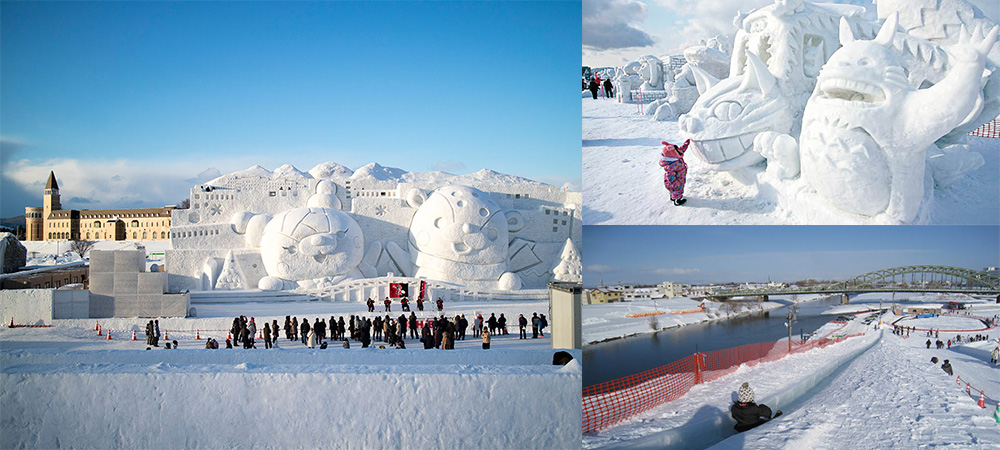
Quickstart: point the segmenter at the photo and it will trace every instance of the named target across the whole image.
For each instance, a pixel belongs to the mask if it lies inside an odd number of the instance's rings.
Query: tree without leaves
[[[190,207],[190,199],[185,198],[182,201],[175,205],[176,209],[189,209]]]
[[[95,245],[96,241],[82,240],[70,240],[70,250],[78,254],[82,258],[84,258],[86,253]]]

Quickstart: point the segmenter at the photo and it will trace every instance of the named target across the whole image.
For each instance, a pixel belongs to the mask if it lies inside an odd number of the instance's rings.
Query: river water
[[[646,334],[585,346],[583,350],[583,385],[587,386],[626,376],[657,367],[690,355],[698,351],[711,351],[753,343],[777,340],[788,336],[788,331],[784,324],[787,313],[786,306],[770,311],[769,317],[756,316],[727,319],[672,328],[651,334]],[[804,302],[799,304],[798,320],[793,323],[793,339],[799,338],[801,331],[807,334],[819,328],[837,317],[820,314],[840,302],[839,295],[828,299]]]

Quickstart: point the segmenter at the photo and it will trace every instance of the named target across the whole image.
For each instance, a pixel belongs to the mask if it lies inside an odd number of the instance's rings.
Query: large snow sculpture
[[[330,208],[307,207],[294,209],[277,214],[268,223],[264,230],[260,245],[261,256],[268,275],[259,281],[258,288],[265,290],[279,290],[300,287],[321,287],[335,284],[347,279],[360,278],[362,274],[358,267],[363,257],[363,234],[357,222],[347,214]]]
[[[729,79],[721,80],[694,65],[691,69],[701,94],[689,113],[681,116],[678,121],[681,131],[693,141],[695,153],[714,170],[735,170],[759,163],[765,159],[754,142],[759,134],[767,131],[797,136],[800,124],[798,120],[815,83],[815,78],[821,66],[838,47],[839,21],[842,16],[865,38],[874,35],[875,27],[860,19],[865,9],[859,6],[805,3],[801,0],[777,0],[773,4],[745,15],[739,14],[733,23],[739,28],[731,58]]]
[[[980,83],[988,53],[997,39],[997,26],[983,37],[982,30],[975,30],[962,41],[949,49],[951,70],[945,77],[929,88],[913,89],[907,77],[908,73],[893,47],[897,21],[895,15],[889,17],[874,40],[856,40],[846,20],[841,26],[841,40],[843,47],[832,56],[819,75],[816,88],[804,111],[802,134],[800,140],[801,175],[818,193],[840,208],[853,213],[869,216],[885,213],[889,222],[906,223],[915,218],[924,195],[925,159],[934,142],[981,112],[984,100]]]
[[[417,208],[409,228],[409,256],[414,269],[413,276],[445,281],[481,289],[517,290],[521,288],[521,280],[517,275],[508,271],[508,254],[509,232],[520,230],[524,223],[519,212],[505,211],[487,193],[467,186],[444,186],[427,195],[419,190],[410,191],[407,200],[410,205]]]
[[[631,95],[631,91],[638,88],[642,85],[643,80],[639,73],[641,67],[641,63],[637,61],[632,61],[619,69],[613,81],[614,88],[616,89],[615,95],[618,102],[622,102],[629,103],[634,101]]]
[[[650,55],[646,55],[638,59],[641,65],[639,73],[644,82],[640,87],[641,91],[664,91],[664,71],[662,61],[654,56]]]
[[[729,73],[729,55],[719,49],[723,47],[718,36],[701,45],[690,47],[684,50],[684,56],[687,63],[681,67],[672,82],[668,81],[666,89],[670,93],[664,98],[656,101],[655,107],[650,108],[653,119],[657,121],[672,120],[676,119],[679,115],[688,113],[695,103],[700,93],[697,87],[697,82],[693,71],[695,67],[715,78],[723,78]]]

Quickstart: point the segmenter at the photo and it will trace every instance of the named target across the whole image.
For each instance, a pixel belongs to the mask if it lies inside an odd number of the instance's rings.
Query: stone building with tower
[[[26,232],[25,241],[99,240],[169,240],[172,206],[156,208],[90,210],[70,210],[62,209],[59,188],[53,171],[50,173],[43,192],[43,207],[25,207]]]

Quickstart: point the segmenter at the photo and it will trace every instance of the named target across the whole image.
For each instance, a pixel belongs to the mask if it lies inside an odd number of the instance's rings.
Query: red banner
[[[421,280],[420,283],[418,298],[422,300],[425,298],[426,292],[426,285],[425,281]]]
[[[392,298],[399,298],[408,296],[408,285],[405,283],[390,283],[389,292],[389,296]]]

